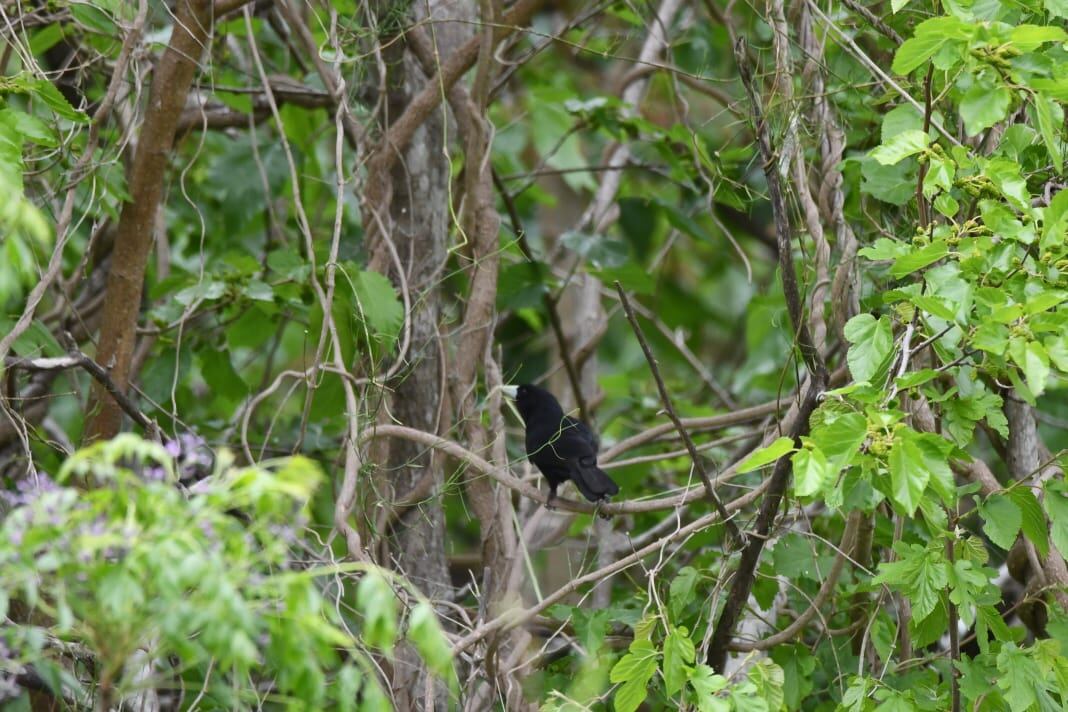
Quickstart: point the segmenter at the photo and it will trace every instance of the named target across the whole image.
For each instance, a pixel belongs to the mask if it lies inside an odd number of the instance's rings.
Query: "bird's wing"
[[[572,430],[583,438],[592,448],[595,454],[599,449],[599,439],[596,433],[587,425],[582,421],[565,415],[561,427]]]

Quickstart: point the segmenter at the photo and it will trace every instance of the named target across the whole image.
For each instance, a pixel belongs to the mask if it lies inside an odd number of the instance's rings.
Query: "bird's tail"
[[[587,500],[593,502],[613,496],[619,492],[619,487],[606,473],[594,464],[579,464],[574,469],[572,478],[579,490]]]

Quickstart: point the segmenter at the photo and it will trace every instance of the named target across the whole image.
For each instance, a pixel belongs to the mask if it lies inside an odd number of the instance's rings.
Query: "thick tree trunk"
[[[399,423],[428,432],[438,432],[442,428],[444,349],[439,336],[441,294],[436,285],[445,264],[448,231],[450,165],[445,152],[447,109],[442,105],[419,127],[391,173],[391,196],[385,241],[392,241],[403,266],[412,304],[410,319],[411,342],[407,357],[408,364],[392,381],[389,415]],[[441,499],[444,482],[444,459],[413,443],[396,438],[390,442],[386,478],[394,502],[414,500],[416,504],[405,509],[392,526],[390,545],[391,564],[431,599],[445,598],[451,590],[445,552],[445,518]],[[415,650],[405,645],[398,650],[392,683],[398,710],[447,709],[445,686],[432,680]],[[388,91],[385,124],[401,115],[413,95],[429,80],[399,42],[386,49]],[[445,59],[463,40],[460,23],[438,25],[435,35],[440,56]],[[458,17],[463,8],[457,2],[432,3],[431,11],[438,19]],[[392,263],[393,257],[379,250],[371,263],[381,270]],[[424,14],[422,5],[413,9],[418,18]],[[394,266],[386,270],[400,283]]]

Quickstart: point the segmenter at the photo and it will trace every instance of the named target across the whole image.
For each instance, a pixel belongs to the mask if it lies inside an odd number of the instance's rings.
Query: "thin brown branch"
[[[463,652],[493,632],[522,625],[586,584],[596,582],[635,565],[673,541],[685,538],[716,524],[720,521],[720,513],[711,512],[685,526],[672,530],[664,536],[627,556],[617,560],[611,564],[575,578],[543,599],[536,605],[526,609],[510,610],[482,625],[465,636],[453,646],[454,655]],[[727,503],[726,508],[729,513],[738,511],[757,499],[765,490],[766,483]]]
[[[721,517],[732,542],[740,545],[744,540],[736,524],[732,521],[722,503],[717,496],[702,459],[695,446],[692,439],[676,412],[670,396],[659,370],[658,364],[643,333],[624,290],[620,282],[616,281],[615,286],[620,298],[624,312],[642,349],[659,392],[661,401],[668,416],[682,439],[691,458],[692,463],[703,483],[707,497]]]
[[[818,346],[813,342],[805,320],[792,253],[792,231],[769,132],[755,84],[744,39],[738,37],[734,42],[734,53],[740,76],[750,101],[750,109],[768,187],[775,224],[783,289],[797,344],[809,373],[809,382],[790,431],[790,437],[799,448],[800,437],[809,431],[809,421],[829,380],[827,369]],[[749,597],[762,550],[770,533],[786,490],[792,470],[790,456],[784,456],[776,462],[755,523],[753,535],[749,537],[738,566],[729,595],[715,627],[708,650],[708,664],[719,672],[723,669],[734,629]],[[729,22],[727,27],[734,36],[733,28]]]
[[[129,386],[131,361],[148,257],[152,247],[156,214],[162,199],[164,181],[179,118],[201,56],[207,44],[212,25],[212,4],[207,0],[182,0],[177,6],[170,43],[156,69],[143,125],[127,183],[132,193],[130,201],[124,203],[117,231],[107,285],[97,359],[108,368],[117,388],[123,392]],[[86,431],[87,441],[112,437],[120,430],[121,407],[104,387],[94,388]]]
[[[849,518],[830,571],[827,574],[820,589],[810,603],[809,607],[784,629],[766,638],[753,642],[735,641],[728,644],[731,651],[745,652],[760,650],[768,650],[779,645],[796,640],[798,635],[817,613],[833,592],[849,553],[852,549],[863,514],[855,510]]]
[[[546,309],[571,388],[573,396],[578,407],[581,420],[592,423],[588,406],[582,390],[579,375],[571,355],[571,350],[567,340],[559,314],[557,301],[547,289],[542,294],[542,299]],[[531,249],[514,201],[495,170],[491,170],[494,184],[505,205],[521,250],[531,266],[537,273],[539,280],[544,286],[547,281],[544,266],[535,257]]]

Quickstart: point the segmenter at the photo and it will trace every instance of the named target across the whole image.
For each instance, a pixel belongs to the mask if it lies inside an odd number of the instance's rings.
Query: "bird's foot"
[[[555,511],[556,509],[555,503],[556,497],[556,493],[550,493],[548,496],[544,505],[548,511]]]

